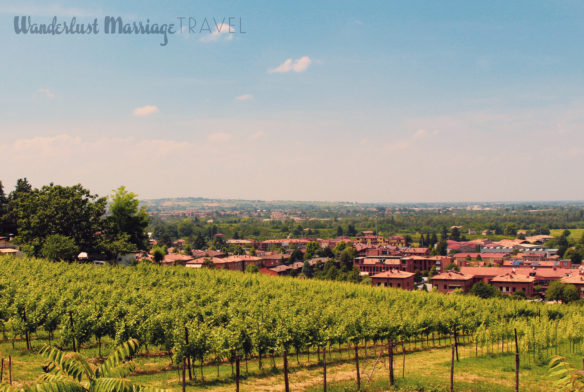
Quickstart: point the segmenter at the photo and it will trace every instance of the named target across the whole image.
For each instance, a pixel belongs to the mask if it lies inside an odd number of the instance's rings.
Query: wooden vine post
[[[405,369],[406,351],[405,344],[402,340],[402,355],[403,359],[402,364],[402,378],[405,378]]]
[[[192,381],[192,371],[191,369],[192,367],[190,355],[188,355],[187,358],[188,371],[189,377],[189,381]],[[185,343],[188,347],[189,343],[189,336],[188,329],[185,325],[184,331],[185,329]]]
[[[12,385],[12,363],[10,354],[8,358],[8,362],[9,380],[9,385]]]
[[[71,311],[69,311],[69,318],[71,330],[73,331],[74,328],[73,315]],[[73,342],[73,351],[76,352],[76,346],[75,337],[73,333],[72,344]]]
[[[361,384],[360,376],[359,363],[358,347],[356,343],[354,347],[355,353],[355,362],[356,366],[357,382],[357,390],[360,390]]]
[[[184,356],[183,355],[182,362],[182,392],[186,392],[186,361]]]
[[[455,346],[453,343],[451,351],[451,358],[450,377],[450,392],[454,392],[454,370],[455,350]]]
[[[1,383],[3,379],[4,363],[4,358],[1,359],[0,370],[0,383]]]
[[[457,327],[455,324],[454,329],[454,343],[456,359],[457,363],[459,361],[458,344],[458,334]]]
[[[283,353],[284,371],[285,391],[285,392],[289,392],[289,384],[288,371],[288,367],[287,350],[284,350]]]
[[[393,356],[393,343],[392,339],[389,339],[388,346],[388,358],[389,374],[389,378],[390,386],[394,386],[394,381]]]
[[[517,331],[518,330],[514,329],[515,345],[515,392],[519,392],[519,371],[520,361],[518,344]]]
[[[236,387],[236,392],[239,392],[240,390],[240,354],[236,355],[236,371],[235,375]]]
[[[327,371],[326,352],[326,348],[323,352],[323,391],[326,392],[327,392]]]

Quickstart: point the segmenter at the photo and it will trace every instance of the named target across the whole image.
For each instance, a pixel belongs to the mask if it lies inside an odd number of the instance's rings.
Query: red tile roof
[[[472,275],[468,274],[452,270],[452,271],[443,272],[443,273],[436,275],[431,278],[431,280],[471,280],[475,277]]]
[[[508,272],[508,273],[494,277],[490,282],[501,283],[532,283],[535,281],[535,277],[527,275],[520,274],[513,272]]]
[[[565,276],[560,280],[565,283],[579,285],[584,285],[584,276],[580,271],[576,271],[573,273],[569,275],[571,276]]]
[[[391,270],[386,271],[373,275],[372,278],[391,278],[404,279],[413,277],[416,274],[409,272],[403,271],[395,269],[391,269]]]

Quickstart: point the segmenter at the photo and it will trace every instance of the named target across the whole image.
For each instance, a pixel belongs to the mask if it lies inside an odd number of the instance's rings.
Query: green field
[[[460,361],[455,363],[455,391],[467,391],[502,392],[514,390],[514,355],[509,352],[475,356],[474,346],[471,342],[460,347]],[[414,348],[409,344],[405,360],[405,378],[402,377],[403,357],[398,348],[394,358],[394,367],[396,383],[395,389],[407,391],[447,391],[449,387],[450,355],[449,340],[438,342],[443,348]],[[161,352],[153,351],[147,352],[143,351],[135,358],[136,368],[130,379],[146,386],[177,390],[181,389],[178,369]],[[17,341],[14,349],[11,342],[4,340],[0,342],[0,358],[13,357],[13,386],[20,387],[33,383],[42,372],[42,367],[47,361],[33,352],[27,352],[23,341]],[[242,362],[242,372],[241,391],[282,391],[284,387],[284,378],[282,370],[282,356],[275,357],[276,369],[271,363],[262,370],[258,369],[257,359],[249,360],[247,373]],[[289,358],[291,391],[322,391],[323,370],[314,352],[309,356],[305,353],[300,355],[298,364],[294,355]],[[351,351],[335,352],[327,356],[328,391],[356,391],[356,376],[355,365]],[[362,390],[373,391],[388,391],[388,365],[386,352],[379,358],[378,352],[369,346],[367,357],[361,347],[360,363]],[[187,383],[187,391],[210,391],[225,392],[234,390],[234,382],[229,363],[221,363],[218,378],[216,365],[205,366],[203,372],[206,381],[201,381],[200,368],[196,369],[194,380]],[[523,357],[520,369],[520,390],[543,392],[552,390],[545,361],[534,364]],[[83,347],[82,353],[92,358],[92,363],[98,363],[97,347]],[[47,343],[46,336],[40,335],[33,345],[34,352]],[[568,357],[575,366],[581,366],[581,354],[572,354]],[[8,375],[5,369],[4,376],[6,382]]]
[[[406,378],[398,381],[405,390],[443,390],[448,386],[450,345],[453,334],[462,335],[461,360],[456,366],[456,390],[504,391],[513,389],[513,366],[510,341],[516,328],[522,357],[521,382],[535,392],[551,390],[545,367],[550,356],[559,352],[579,364],[584,333],[584,319],[580,305],[551,305],[506,299],[483,300],[472,296],[417,292],[347,283],[273,277],[232,271],[198,270],[142,264],[135,267],[105,267],[0,257],[0,325],[1,329],[0,358],[13,357],[13,380],[16,386],[35,384],[47,362],[36,353],[48,342],[52,330],[52,343],[70,352],[75,345],[96,366],[118,344],[135,337],[142,343],[129,379],[146,386],[178,389],[180,385],[180,366],[183,360],[192,360],[193,370],[188,382],[189,390],[233,391],[232,361],[238,354],[242,359],[242,391],[270,391],[283,389],[283,353],[288,352],[293,390],[314,390],[320,388],[322,367],[318,362],[324,346],[328,349],[330,390],[352,390],[355,380],[354,345],[358,345],[361,364],[361,378],[369,390],[382,390],[387,387],[386,353],[378,358],[380,350],[386,350],[388,340],[406,344]],[[401,369],[401,345],[397,345],[395,368]]]
[[[579,241],[582,237],[584,234],[584,229],[567,229],[569,230],[571,234],[568,238],[575,241]],[[563,233],[564,229],[553,229],[555,230],[550,230],[550,235],[558,237]]]

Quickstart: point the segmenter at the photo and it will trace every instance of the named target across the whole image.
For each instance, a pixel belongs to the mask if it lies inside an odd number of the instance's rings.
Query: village
[[[213,268],[244,272],[252,266],[259,273],[272,276],[302,276],[306,265],[314,269],[321,267],[332,258],[319,256],[290,261],[293,252],[305,254],[310,244],[318,244],[320,250],[333,249],[342,243],[354,249],[353,265],[364,280],[372,285],[410,290],[422,290],[449,293],[456,291],[468,293],[475,284],[481,282],[494,286],[503,295],[520,295],[524,297],[543,297],[550,282],[557,281],[576,286],[580,297],[584,297],[584,270],[569,259],[560,259],[556,249],[546,247],[544,243],[554,237],[547,235],[530,236],[523,239],[505,239],[494,242],[487,238],[464,241],[447,240],[447,256],[433,255],[430,248],[407,246],[405,237],[397,235],[387,237],[376,235],[371,231],[363,231],[360,236],[348,237],[343,236],[331,239],[308,238],[259,240],[251,239],[224,239],[221,233],[215,234],[216,239],[239,250],[236,254],[214,249],[184,249],[185,240],[177,240],[159,262],[163,266],[183,266],[187,268]],[[127,257],[154,262],[153,251],[147,253],[138,253],[119,258],[118,262],[129,264]],[[151,245],[156,246],[157,240],[150,240]]]

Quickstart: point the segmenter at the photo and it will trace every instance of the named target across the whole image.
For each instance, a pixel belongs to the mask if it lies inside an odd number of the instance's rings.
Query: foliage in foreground
[[[141,392],[161,392],[165,390],[148,388],[135,384],[126,377],[135,369],[130,359],[139,350],[139,342],[135,339],[130,339],[116,348],[100,366],[93,366],[86,357],[76,352],[67,353],[50,346],[44,346],[39,353],[50,362],[44,367],[45,373],[40,376],[37,384],[25,386],[21,388],[8,386],[4,384],[0,385],[0,392]]]
[[[255,274],[204,269],[193,271],[183,267],[169,268],[146,264],[128,268],[47,262],[43,260],[2,257],[0,261],[0,324],[11,338],[22,336],[27,338],[42,329],[51,333],[60,329],[58,345],[78,347],[93,340],[99,347],[102,338],[109,337],[119,344],[134,337],[147,346],[160,348],[178,365],[184,356],[200,362],[234,360],[235,355],[264,358],[288,350],[313,350],[325,346],[353,344],[359,342],[381,342],[427,338],[433,335],[473,334],[480,347],[492,352],[494,343],[510,340],[515,327],[518,331],[520,348],[535,359],[546,356],[546,348],[563,343],[579,344],[584,338],[584,317],[579,305],[548,305],[495,298],[486,300],[471,296],[447,295],[365,286],[346,283],[271,277]]]
[[[583,372],[576,370],[573,365],[569,363],[565,357],[559,356],[553,356],[549,365],[549,376],[555,380],[554,384],[553,384],[557,391],[568,392],[580,392],[584,391],[584,376]]]

